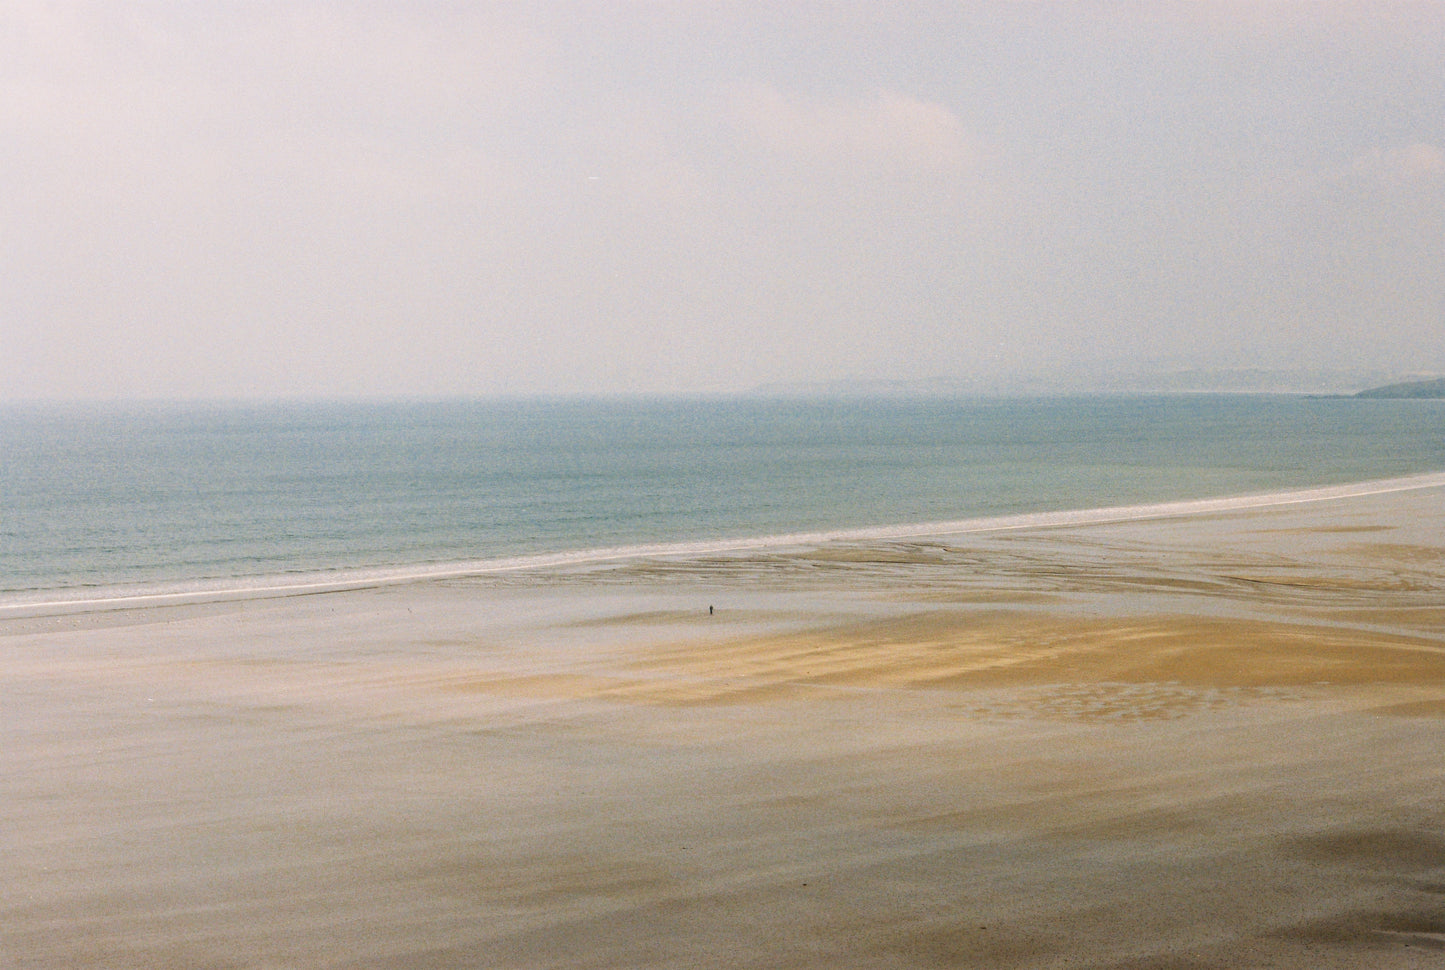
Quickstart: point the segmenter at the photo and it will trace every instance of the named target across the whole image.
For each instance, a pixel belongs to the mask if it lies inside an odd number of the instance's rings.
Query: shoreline
[[[274,574],[204,581],[202,586],[177,582],[148,583],[119,594],[104,587],[74,587],[0,594],[0,618],[51,614],[306,595],[425,581],[577,567],[653,558],[699,557],[780,550],[806,546],[944,538],[972,534],[1067,527],[1178,518],[1270,508],[1445,487],[1445,470],[1391,478],[1232,496],[1093,508],[1014,514],[945,521],[811,531],[729,539],[651,543],[413,566],[371,567],[301,573],[287,581]],[[60,595],[85,589],[86,595]]]

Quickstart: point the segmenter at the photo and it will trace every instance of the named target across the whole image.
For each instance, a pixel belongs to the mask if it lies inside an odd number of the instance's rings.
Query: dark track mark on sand
[[[1386,716],[1401,717],[1445,718],[1445,698],[1402,703],[1382,706],[1370,709],[1369,713]]]
[[[1278,935],[1285,938],[1337,945],[1352,945],[1372,947],[1405,946],[1433,950],[1445,951],[1445,910],[1429,910],[1398,912],[1363,910],[1323,918],[1281,931]]]
[[[1445,834],[1407,829],[1380,829],[1376,830],[1348,830],[1301,837],[1287,841],[1283,847],[1288,854],[1317,863],[1367,868],[1395,875],[1445,868]]]

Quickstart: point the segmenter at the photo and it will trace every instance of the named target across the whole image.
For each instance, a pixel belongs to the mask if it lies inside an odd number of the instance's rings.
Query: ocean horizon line
[[[891,400],[935,403],[956,400],[975,403],[1070,399],[1193,398],[1215,396],[1227,398],[1322,398],[1345,400],[1356,396],[1346,388],[1366,389],[1387,379],[1381,376],[1349,381],[1301,381],[1284,385],[1182,384],[1148,383],[1144,374],[1131,382],[1097,383],[1039,382],[1002,385],[944,382],[946,389],[931,381],[823,381],[812,384],[764,384],[738,388],[645,391],[603,390],[569,392],[531,391],[484,393],[374,395],[370,394],[219,396],[16,397],[0,399],[0,414],[6,411],[253,410],[323,407],[493,406],[592,403],[688,403],[852,401],[863,403]]]
[[[966,519],[782,533],[745,537],[645,543],[444,562],[262,574],[201,580],[142,583],[135,586],[85,586],[49,588],[0,594],[0,618],[73,614],[149,607],[276,598],[538,570],[589,566],[600,563],[659,558],[678,558],[790,549],[851,542],[919,540],[971,534],[1098,525],[1265,509],[1445,486],[1444,470],[1383,479],[1217,497],[975,517]]]

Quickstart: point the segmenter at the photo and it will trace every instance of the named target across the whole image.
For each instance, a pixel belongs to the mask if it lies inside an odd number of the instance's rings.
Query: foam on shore
[[[635,559],[682,558],[780,550],[834,543],[942,538],[969,534],[1082,526],[1247,511],[1432,488],[1445,487],[1445,471],[1403,477],[1236,496],[1070,510],[1036,512],[945,521],[815,531],[740,538],[640,544],[456,562],[221,579],[188,583],[161,583],[138,588],[91,587],[6,594],[0,600],[0,617],[263,597],[299,595],[419,581],[449,579],[543,569],[559,569]]]

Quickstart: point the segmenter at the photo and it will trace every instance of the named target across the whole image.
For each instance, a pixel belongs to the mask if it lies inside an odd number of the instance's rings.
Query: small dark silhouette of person
[[[709,614],[710,616],[714,615],[714,609],[712,605],[710,605],[709,608]]]

